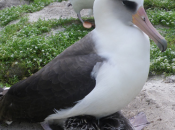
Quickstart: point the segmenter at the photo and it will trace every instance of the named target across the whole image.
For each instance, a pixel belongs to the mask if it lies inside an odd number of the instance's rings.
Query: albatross
[[[49,63],[36,73],[26,79],[14,84],[0,100],[0,120],[2,121],[9,122],[17,120],[27,119],[31,121],[40,122],[44,121],[50,123],[57,123],[61,125],[63,120],[81,115],[89,115],[99,119],[119,111],[123,108],[138,95],[147,79],[149,70],[150,60],[150,44],[149,37],[154,41],[162,52],[166,51],[167,45],[166,41],[151,24],[147,16],[143,7],[143,0],[95,0],[94,5],[94,15],[96,28],[83,38],[65,50]]]
[[[77,16],[82,23],[85,28],[91,28],[92,27],[92,23],[85,21],[82,20],[80,12],[82,9],[91,9],[91,13],[93,13],[93,8],[94,0],[69,0],[71,4],[72,5],[74,10],[77,14]]]

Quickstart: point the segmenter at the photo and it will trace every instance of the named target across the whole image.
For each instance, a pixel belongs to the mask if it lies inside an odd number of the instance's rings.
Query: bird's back
[[[7,121],[15,120],[28,119],[31,121],[35,121],[39,122],[44,120],[47,116],[54,113],[54,109],[62,109],[73,106],[75,103],[85,97],[95,86],[95,79],[91,79],[91,72],[93,68],[96,63],[103,60],[94,52],[92,39],[89,39],[86,35],[84,38],[68,48],[49,63],[39,71],[28,78],[19,82],[11,87],[7,93],[0,100],[0,120]]]

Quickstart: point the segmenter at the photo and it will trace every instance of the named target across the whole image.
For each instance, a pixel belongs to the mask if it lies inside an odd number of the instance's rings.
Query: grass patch
[[[0,68],[1,72],[0,75],[1,82],[5,82],[11,84],[13,84],[19,80],[29,76],[37,71],[49,62],[66,48],[86,35],[90,31],[83,28],[81,24],[78,20],[73,19],[65,20],[50,20],[48,21],[40,20],[31,24],[27,23],[27,18],[22,18],[19,23],[11,25],[6,26],[1,33],[0,46]],[[54,35],[48,36],[42,33],[48,32],[55,27],[63,27],[66,29],[62,32],[59,32]],[[70,24],[69,27],[65,25]]]
[[[169,10],[174,10],[175,8],[174,9],[175,5],[175,1],[171,0],[144,0],[144,8],[147,9],[151,8],[152,9],[156,9],[154,8]]]
[[[30,5],[25,5],[14,7],[4,9],[0,11],[0,25],[4,27],[0,33],[0,87],[4,85],[9,86],[31,75],[40,69],[68,47],[86,35],[90,30],[83,28],[79,20],[75,19],[47,20],[49,21],[41,20],[33,23],[29,23],[27,16],[24,14],[34,12],[40,10],[45,6],[49,4],[55,0],[33,0]],[[155,1],[145,0],[145,4],[146,8],[149,8],[147,12],[151,22],[155,25],[159,25],[157,27],[168,42],[168,47],[167,52],[161,53],[157,46],[151,41],[151,57],[150,74],[175,74],[175,14],[174,7],[172,7],[175,3],[174,1],[170,1],[170,5],[168,0],[157,0]],[[59,31],[54,35],[47,35],[52,29],[56,29],[58,28],[65,28],[65,31]],[[9,25],[11,21],[17,20],[17,19],[21,20],[18,23]],[[165,5],[168,4],[167,8]]]
[[[173,74],[175,74],[175,50],[171,48],[168,48],[164,53],[160,52],[160,51],[154,43],[152,43],[151,48],[151,53],[150,57],[151,55],[150,73],[151,75],[162,74],[168,75]]]
[[[34,0],[30,5],[14,6],[10,8],[6,8],[2,10],[0,10],[0,25],[3,26],[7,25],[9,23],[14,20],[18,19],[18,18],[23,16],[23,14],[28,13],[30,13],[38,11],[42,9],[47,5],[56,0]]]
[[[175,28],[168,28],[160,27],[158,28],[162,35],[164,36],[168,43],[168,49],[164,52],[163,53],[161,52],[160,51],[153,41],[151,41],[151,49],[150,53],[151,51],[150,57],[151,55],[150,73],[154,75],[157,74],[164,74],[168,75],[175,74]]]
[[[154,10],[148,9],[147,12],[149,18],[152,24],[157,25],[164,25],[166,27],[175,27],[175,11],[166,11],[162,9],[152,9]]]

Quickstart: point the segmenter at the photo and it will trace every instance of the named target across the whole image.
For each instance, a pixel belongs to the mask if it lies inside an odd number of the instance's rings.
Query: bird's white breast
[[[136,27],[132,27],[126,31],[118,31],[121,33],[126,33],[121,35],[117,33],[110,33],[108,32],[104,33],[100,33],[96,30],[93,31],[94,38],[97,54],[102,57],[106,58],[106,61],[100,65],[98,64],[95,68],[100,67],[93,70],[98,72],[92,72],[96,81],[96,86],[85,98],[80,101],[72,108],[62,110],[47,119],[60,119],[74,116],[79,115],[93,115],[98,118],[109,115],[120,110],[128,104],[132,100],[136,97],[141,90],[147,78],[149,70],[149,60],[150,56],[149,51],[150,47],[149,42],[149,38],[142,32]]]
[[[132,100],[136,97],[141,90],[147,78],[149,70],[150,48],[149,39],[147,36],[136,27],[132,27],[127,29],[127,31],[121,31],[120,30],[120,34],[106,32],[107,33],[98,33],[98,31],[94,30],[94,37],[96,44],[97,53],[101,56],[107,59],[101,66],[96,73],[96,85],[93,91],[89,94],[74,107],[80,112],[82,111],[78,108],[83,108],[82,113],[84,114],[95,115],[96,117],[100,117],[108,115],[120,110],[128,104]]]

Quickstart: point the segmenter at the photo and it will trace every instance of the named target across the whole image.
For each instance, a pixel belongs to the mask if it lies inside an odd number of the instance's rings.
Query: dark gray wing
[[[33,75],[26,79],[21,81],[18,83],[12,86],[5,96],[1,98],[0,105],[0,120],[15,120],[23,118],[35,121],[43,121],[44,118],[53,113],[54,108],[58,110],[73,106],[76,101],[80,100],[85,97],[89,93],[90,93],[95,86],[95,79],[91,78],[91,73],[95,64],[98,62],[103,62],[103,59],[97,55],[94,49],[94,43],[91,37],[91,33],[85,36],[85,37],[68,48],[49,63],[39,71]]]

